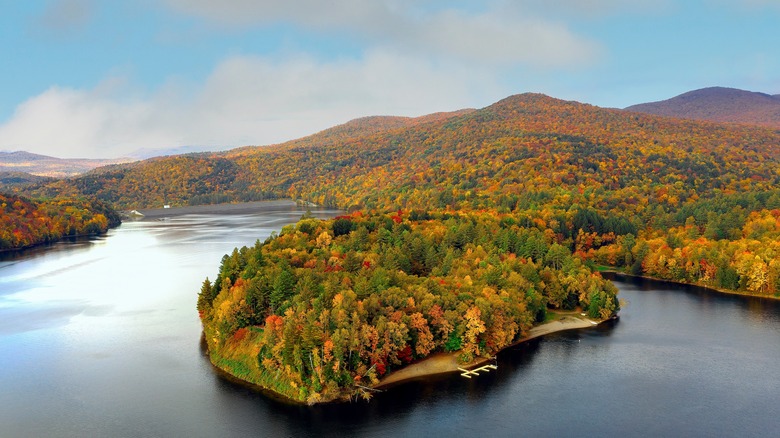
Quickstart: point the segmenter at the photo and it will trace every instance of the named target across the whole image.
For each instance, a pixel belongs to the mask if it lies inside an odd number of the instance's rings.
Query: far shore
[[[458,372],[462,369],[470,369],[484,365],[494,360],[493,358],[479,358],[469,364],[460,364],[457,360],[457,352],[448,353],[443,352],[432,355],[420,361],[408,365],[384,377],[374,388],[378,389],[409,380],[434,375]],[[533,327],[526,336],[507,346],[506,349],[545,335],[561,331],[594,327],[604,321],[593,320],[575,312],[559,313],[559,319]]]
[[[149,209],[135,209],[144,216],[129,219],[132,220],[154,220],[168,217],[172,217],[191,214],[242,214],[255,213],[283,208],[298,209],[298,204],[290,199],[277,199],[275,200],[268,200],[238,203],[215,204],[177,207]],[[127,210],[124,214],[128,214]]]
[[[638,278],[655,281],[680,285],[700,288],[711,291],[724,294],[746,297],[761,298],[765,298],[775,300],[780,300],[780,296],[754,294],[746,292],[719,288],[700,284],[683,282],[644,275],[639,275],[631,274],[617,270],[611,267],[607,267],[608,269],[600,272],[604,273],[608,273],[620,276]]]

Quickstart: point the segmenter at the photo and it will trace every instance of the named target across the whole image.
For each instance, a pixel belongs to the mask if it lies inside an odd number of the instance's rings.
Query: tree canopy
[[[0,251],[18,249],[56,241],[69,236],[97,235],[106,232],[109,227],[117,226],[120,222],[119,214],[101,201],[78,199],[59,199],[44,201],[31,200],[24,197],[0,194]]]
[[[491,355],[526,334],[535,322],[544,321],[548,307],[562,309],[582,308],[594,319],[610,318],[619,310],[616,288],[539,229],[522,227],[491,214],[423,214],[427,219],[413,221],[407,213],[368,215],[358,213],[328,221],[305,219],[261,243],[239,249],[224,257],[215,281],[205,281],[197,301],[207,339],[217,364],[248,380],[270,388],[296,400],[314,402],[362,392],[361,386],[374,384],[386,373],[437,351],[457,351],[464,362]]]

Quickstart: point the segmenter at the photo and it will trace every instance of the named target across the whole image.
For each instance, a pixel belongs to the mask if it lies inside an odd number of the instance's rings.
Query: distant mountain
[[[0,152],[0,172],[20,172],[38,176],[59,177],[57,178],[79,175],[95,168],[112,164],[127,163],[127,162],[136,161],[130,158],[106,159],[65,159],[31,153],[23,151],[9,152]]]
[[[673,117],[720,122],[730,122],[780,128],[780,95],[773,95],[730,88],[718,87],[711,87],[688,92],[664,101],[646,103],[630,106],[626,110],[636,112]]]
[[[0,161],[7,163],[19,163],[39,161],[44,161],[54,159],[53,157],[46,156],[27,152],[23,151],[18,151],[14,152],[0,152]]]

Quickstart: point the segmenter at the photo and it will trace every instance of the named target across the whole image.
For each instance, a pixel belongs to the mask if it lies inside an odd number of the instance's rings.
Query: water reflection
[[[737,324],[741,325],[748,322],[760,329],[767,326],[780,325],[780,301],[772,298],[719,293],[703,287],[665,282],[648,278],[632,277],[607,272],[604,277],[622,282],[621,287],[628,290],[647,291],[651,292],[661,290],[674,292],[674,294],[661,294],[664,300],[671,300],[670,307],[674,305],[673,300],[679,300],[681,296],[685,297],[687,304],[694,306],[702,312],[709,313],[718,311],[722,306],[727,305],[731,311],[739,311]],[[732,319],[726,319],[723,323],[728,323]]]

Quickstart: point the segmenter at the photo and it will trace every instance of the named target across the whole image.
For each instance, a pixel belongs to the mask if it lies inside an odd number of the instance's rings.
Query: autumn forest
[[[482,109],[435,114],[419,118],[375,117],[356,120],[308,137],[275,146],[241,148],[225,152],[181,155],[103,167],[73,178],[4,187],[0,249],[50,241],[66,235],[100,232],[118,223],[110,205],[117,209],[208,204],[287,198],[345,210],[345,215],[327,222],[305,217],[266,240],[234,251],[223,258],[216,278],[205,280],[197,302],[214,363],[233,374],[294,399],[313,403],[358,394],[393,370],[435,352],[456,352],[463,361],[494,354],[546,318],[548,309],[579,309],[597,320],[613,317],[620,308],[615,288],[597,273],[604,268],[747,294],[780,297],[780,132],[770,128],[666,118],[563,101],[536,94],[515,95]]]
[[[290,198],[366,213],[412,210],[510,215],[524,225],[544,232],[548,242],[561,244],[583,259],[663,278],[770,295],[780,292],[780,267],[777,260],[778,210],[780,206],[780,135],[772,129],[665,118],[557,100],[541,95],[527,94],[510,97],[484,109],[435,114],[419,118],[379,117],[359,119],[309,137],[276,146],[243,148],[221,153],[195,154],[157,158],[136,163],[103,167],[79,177],[6,188],[35,199],[63,197],[96,199],[122,209]]]

